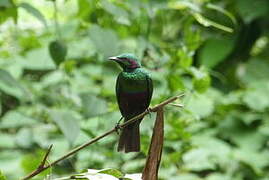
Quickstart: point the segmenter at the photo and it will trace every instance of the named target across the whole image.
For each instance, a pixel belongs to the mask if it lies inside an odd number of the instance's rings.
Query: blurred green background
[[[170,105],[165,108],[165,140],[159,179],[188,180],[269,180],[269,174],[269,41],[269,0],[263,0],[139,0],[59,0],[55,2],[47,0],[0,0],[0,169],[7,179],[17,179],[30,172],[37,167],[46,149],[50,144],[54,145],[49,159],[52,161],[76,146],[114,127],[120,116],[116,102],[114,89],[116,78],[121,69],[115,64],[107,61],[107,57],[128,51],[135,54],[142,60],[142,65],[150,71],[154,80],[154,91],[152,106],[167,98],[183,93],[187,94],[180,103],[185,105],[184,110]],[[40,180],[47,174],[57,177],[73,174],[88,169],[114,168],[126,173],[142,172],[152,131],[155,115],[145,117],[141,125],[142,152],[125,154],[116,152],[118,135],[114,134],[85,149],[35,178]]]

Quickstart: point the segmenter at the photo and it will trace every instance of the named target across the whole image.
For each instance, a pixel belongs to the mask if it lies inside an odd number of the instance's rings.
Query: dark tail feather
[[[120,137],[118,147],[118,151],[125,151],[125,153],[132,152],[139,152],[140,150],[140,138],[139,127],[139,123],[132,125],[127,127],[123,129],[121,134]]]

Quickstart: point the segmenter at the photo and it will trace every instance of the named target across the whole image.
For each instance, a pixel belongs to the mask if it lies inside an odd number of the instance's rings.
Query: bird
[[[142,68],[140,63],[138,59],[134,54],[129,53],[125,53],[120,55],[107,58],[110,60],[114,61],[119,64],[122,69],[117,78],[116,83],[116,95],[118,106],[122,116],[125,122],[147,110],[150,104],[153,92],[153,83],[152,79],[150,75],[146,70]],[[143,118],[142,118],[122,129],[119,140],[117,151],[122,151],[126,153],[131,152],[140,152],[140,136],[139,125]]]

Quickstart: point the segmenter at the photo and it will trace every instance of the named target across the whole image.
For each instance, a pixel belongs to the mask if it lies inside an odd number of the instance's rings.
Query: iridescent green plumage
[[[122,115],[126,121],[143,112],[147,109],[150,103],[152,95],[153,89],[152,81],[148,73],[143,69],[142,69],[140,64],[138,60],[134,55],[130,54],[123,54],[116,57],[112,57],[109,59],[116,61],[123,68],[123,72],[118,75],[116,86],[116,92],[118,104]],[[122,131],[119,142],[118,149],[120,151],[131,152],[135,152],[140,151],[140,144],[139,125],[142,119],[132,124],[131,124]]]

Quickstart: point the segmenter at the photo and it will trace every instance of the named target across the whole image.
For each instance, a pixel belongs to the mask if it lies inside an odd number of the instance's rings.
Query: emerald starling
[[[144,112],[149,106],[151,99],[153,90],[153,86],[152,81],[149,75],[141,66],[137,58],[133,54],[129,54],[125,53],[115,57],[108,58],[118,63],[122,67],[123,71],[118,75],[116,85],[116,93],[118,105],[123,118],[125,122],[130,119]],[[139,125],[143,118],[142,118],[137,121],[129,125],[122,130],[119,141],[118,147],[118,151],[133,152],[140,152],[140,140]]]

